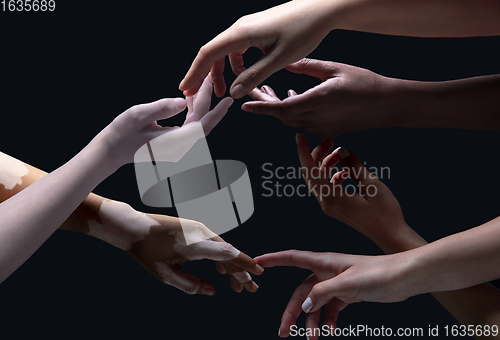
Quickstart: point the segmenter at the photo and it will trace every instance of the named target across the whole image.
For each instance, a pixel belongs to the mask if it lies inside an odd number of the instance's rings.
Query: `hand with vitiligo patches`
[[[225,115],[233,101],[230,97],[222,100],[210,111],[212,84],[209,75],[205,80],[199,94],[193,97],[184,98],[167,98],[151,103],[134,106],[118,116],[106,127],[81,151],[69,161],[48,175],[42,174],[30,175],[26,165],[19,161],[5,156],[0,166],[0,194],[1,199],[0,212],[2,223],[0,230],[0,283],[20,266],[49,238],[52,233],[69,219],[96,186],[122,166],[134,162],[134,153],[147,142],[178,127],[163,127],[156,122],[171,117],[189,107],[184,125],[194,122],[200,122],[206,136]],[[238,277],[243,270],[238,270],[228,266],[227,272],[235,274],[231,277]],[[256,290],[249,280],[243,283],[250,290]],[[85,221],[75,220],[76,225],[81,225]],[[197,251],[199,246],[193,245],[193,251]],[[182,260],[177,260],[176,265],[182,264]],[[239,288],[234,281],[233,287]],[[100,229],[97,220],[96,229]],[[247,280],[247,275],[241,274]]]
[[[130,205],[120,202],[107,200],[93,194],[88,200],[87,226],[80,230],[98,238],[126,251],[140,264],[161,281],[179,289],[189,294],[200,294],[211,295],[215,294],[215,289],[209,282],[180,270],[184,262],[205,259],[216,261],[217,270],[222,274],[229,273],[231,287],[237,292],[241,292],[244,286],[248,292],[257,292],[258,286],[252,279],[248,272],[257,275],[262,274],[263,270],[255,261],[212,232],[201,223],[183,219],[181,224],[181,219],[169,216],[153,214],[147,214],[134,210]]]

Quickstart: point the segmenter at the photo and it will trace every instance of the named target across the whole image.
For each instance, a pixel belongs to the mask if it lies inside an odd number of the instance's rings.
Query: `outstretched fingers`
[[[313,286],[319,281],[316,275],[312,274],[297,287],[292,295],[288,304],[283,314],[279,331],[280,337],[288,337],[290,334],[290,327],[296,324],[296,320],[297,320],[302,311],[301,307],[303,302],[307,297]]]
[[[211,284],[206,281],[202,279],[182,271],[180,267],[176,265],[171,263],[166,262],[164,263],[156,263],[156,269],[158,277],[165,283],[179,289],[188,294],[192,294],[215,295],[215,288]]]

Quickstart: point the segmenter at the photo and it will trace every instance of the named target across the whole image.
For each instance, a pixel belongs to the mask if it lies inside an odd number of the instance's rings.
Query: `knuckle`
[[[206,44],[202,45],[199,50],[198,55],[198,56],[202,58],[208,55],[209,51],[209,46],[207,42]]]
[[[174,109],[175,106],[176,108],[174,101],[173,103],[173,99],[168,99],[164,100],[161,100],[157,102],[157,106],[159,111],[170,111]]]
[[[249,81],[253,83],[259,83],[261,72],[257,69],[253,67],[251,67],[246,70],[246,77],[248,80]]]
[[[140,121],[142,115],[142,111],[140,107],[140,105],[135,105],[133,106],[127,110],[127,114],[128,120],[129,120],[133,123]]]
[[[326,293],[325,288],[323,284],[319,283],[314,286],[311,291],[311,296],[316,300],[315,302],[317,303],[318,298],[323,297]]]
[[[280,105],[279,107],[278,105],[276,116],[280,119],[286,119],[286,118],[288,115],[289,110],[287,105]],[[290,120],[287,122],[291,123],[289,124],[290,126],[292,122]]]
[[[233,23],[233,28],[240,28],[238,27],[247,23],[252,20],[251,19],[252,15],[250,14],[246,14],[248,15],[245,15],[236,20],[234,24]]]
[[[225,258],[228,257],[232,257],[236,250],[231,244],[225,242],[221,244],[220,248],[221,252]]]
[[[303,58],[297,62],[299,63],[297,64],[300,64],[300,66],[306,67],[310,65],[311,63],[311,59],[307,58]]]
[[[287,320],[290,317],[294,320],[298,319],[300,315],[297,315],[299,314],[292,312],[294,311],[285,310],[282,317],[282,322]]]
[[[200,284],[199,280],[195,282],[194,281],[190,281],[188,282],[184,285],[183,290],[184,292],[191,295],[196,294],[196,293],[198,290]]]

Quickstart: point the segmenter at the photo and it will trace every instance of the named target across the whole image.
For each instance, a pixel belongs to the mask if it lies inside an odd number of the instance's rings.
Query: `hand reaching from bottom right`
[[[306,322],[306,328],[316,328],[320,317],[321,307],[325,306],[324,324],[335,327],[337,315],[347,304],[362,301],[385,302],[396,302],[406,300],[411,295],[406,291],[405,272],[405,258],[402,254],[379,256],[364,256],[333,253],[317,253],[305,251],[290,250],[260,256],[254,259],[263,267],[293,266],[313,271],[312,275],[307,278],[295,291],[283,315],[280,331],[280,336],[285,337],[289,336],[290,328],[296,321],[302,310],[307,313]]]

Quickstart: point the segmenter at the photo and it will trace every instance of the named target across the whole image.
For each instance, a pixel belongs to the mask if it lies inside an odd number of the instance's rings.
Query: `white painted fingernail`
[[[341,159],[344,159],[350,156],[350,152],[346,149],[344,148],[340,148],[338,151],[338,153]]]
[[[313,303],[310,297],[308,297],[302,305],[302,309],[305,313],[309,313],[309,312],[312,308],[313,307]]]
[[[342,147],[338,147],[333,151],[330,153],[333,154],[334,154],[334,153],[339,151],[341,148]]]
[[[278,336],[281,337],[280,334],[280,327],[278,331]]]
[[[255,269],[258,271],[256,272],[262,273],[264,272],[264,268],[261,266],[257,264],[255,267]]]

